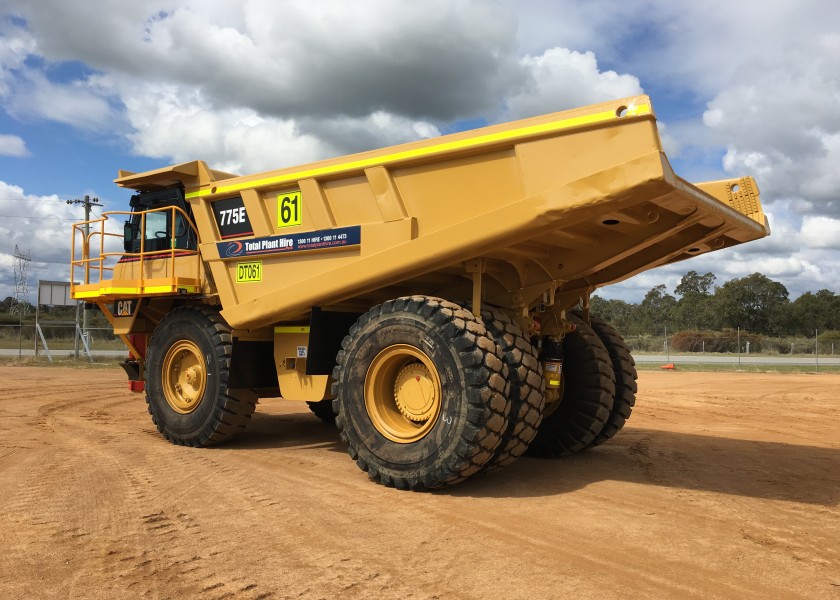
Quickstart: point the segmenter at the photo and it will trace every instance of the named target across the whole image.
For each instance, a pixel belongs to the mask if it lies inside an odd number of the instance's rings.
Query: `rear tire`
[[[508,427],[502,435],[502,440],[491,459],[484,467],[484,471],[490,471],[513,462],[525,453],[529,445],[536,435],[541,422],[545,401],[544,395],[545,382],[537,351],[519,327],[502,310],[492,307],[482,308],[481,315],[485,326],[503,352],[503,359],[509,370],[511,408]]]
[[[476,474],[492,457],[508,424],[507,373],[501,351],[480,321],[465,308],[438,298],[412,296],[389,301],[370,310],[353,325],[342,343],[333,375],[335,399],[333,405],[341,438],[358,466],[377,482],[402,489],[425,490],[456,483]]]
[[[638,387],[636,382],[637,374],[635,363],[629,349],[623,339],[614,328],[597,316],[590,315],[590,326],[603,343],[610,357],[615,378],[615,393],[613,406],[609,417],[602,430],[588,446],[592,447],[597,446],[607,441],[616,435],[623,427],[630,417],[635,403]],[[575,316],[581,318],[580,314],[576,312]]]
[[[314,415],[326,423],[335,425],[336,416],[332,407],[332,399],[327,399],[315,402],[307,402],[307,405]]]
[[[603,429],[611,413],[615,391],[614,377],[609,355],[602,342],[590,327],[580,322],[574,331],[563,338],[563,396],[556,410],[544,418],[537,435],[529,447],[528,455],[542,457],[558,457],[585,449]]]
[[[204,306],[176,308],[166,315],[156,328],[151,338],[146,359],[146,399],[152,419],[160,433],[173,444],[192,446],[209,446],[223,442],[244,431],[255,408],[257,396],[249,390],[227,388],[233,344],[230,328],[215,309]]]

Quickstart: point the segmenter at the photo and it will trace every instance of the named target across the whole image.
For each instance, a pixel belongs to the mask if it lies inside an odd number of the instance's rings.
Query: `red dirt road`
[[[840,376],[642,372],[637,410],[624,431],[606,446],[560,461],[525,459],[488,476],[436,493],[404,493],[371,483],[346,454],[334,429],[318,421],[302,404],[270,399],[259,404],[250,430],[236,442],[212,450],[170,446],[155,431],[141,396],[128,393],[121,371],[0,366],[0,598],[204,598],[208,599],[357,598],[840,598]]]

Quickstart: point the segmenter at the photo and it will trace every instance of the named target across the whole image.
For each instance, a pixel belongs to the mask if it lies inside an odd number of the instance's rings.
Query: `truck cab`
[[[144,192],[131,196],[130,203],[133,212],[124,224],[123,244],[125,252],[130,253],[166,251],[171,248],[191,250],[197,250],[197,236],[195,232],[191,208],[185,203],[183,188],[176,187],[156,191]],[[164,210],[175,206],[179,211]]]
[[[130,199],[131,211],[110,211],[97,220],[74,224],[72,246],[72,273],[74,297],[90,302],[109,303],[115,300],[157,296],[193,294],[201,292],[204,269],[198,250],[199,237],[190,205],[185,201],[183,186],[174,186],[161,189],[139,192]],[[113,231],[107,225],[120,217],[124,221],[122,235]]]

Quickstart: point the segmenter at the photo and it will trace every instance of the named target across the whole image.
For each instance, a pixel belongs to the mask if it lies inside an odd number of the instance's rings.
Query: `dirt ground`
[[[436,493],[405,493],[373,484],[349,459],[333,428],[317,420],[303,404],[271,399],[261,401],[249,432],[236,442],[216,449],[190,449],[168,445],[154,429],[141,396],[128,393],[122,371],[0,366],[0,598],[444,598],[840,598],[840,376],[642,372],[636,413],[620,435],[600,448],[563,460],[524,459],[494,474]]]

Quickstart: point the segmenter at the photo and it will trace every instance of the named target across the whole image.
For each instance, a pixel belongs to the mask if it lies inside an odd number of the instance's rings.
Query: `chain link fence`
[[[3,354],[9,355],[9,350],[16,350],[22,353],[31,354],[38,347],[40,353],[44,351],[43,345],[37,333],[35,324],[1,324],[0,329],[0,350],[4,350]],[[47,322],[41,321],[39,324],[46,343],[50,350],[71,350],[82,349],[83,345],[76,335],[76,322]],[[126,348],[110,327],[93,327],[86,330],[88,346],[91,350],[122,350]]]
[[[821,332],[815,329],[812,335],[803,335],[799,333],[763,333],[739,329],[716,331],[702,330],[674,331],[664,327],[659,329],[622,333],[632,352],[654,353],[673,352],[677,353],[722,354],[754,354],[770,356],[806,356],[810,355],[833,356],[840,356],[840,332],[836,331]]]

